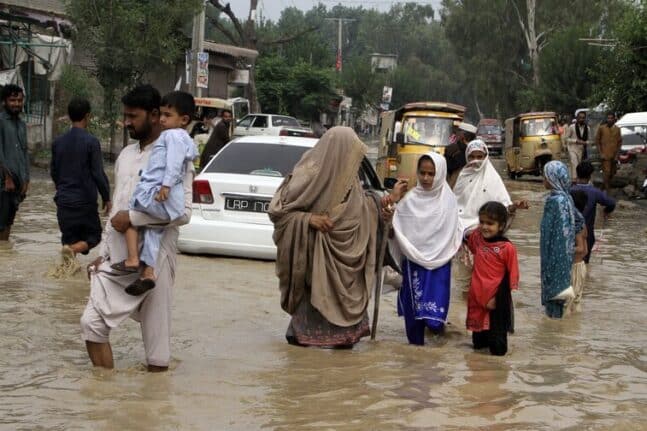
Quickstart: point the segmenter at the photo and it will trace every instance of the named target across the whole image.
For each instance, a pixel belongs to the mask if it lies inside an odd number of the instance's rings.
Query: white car
[[[635,112],[626,114],[614,124],[620,128],[622,140],[622,150],[626,151],[637,150],[644,148],[647,141],[647,112]]]
[[[218,153],[195,179],[193,185],[193,213],[189,224],[181,227],[178,245],[179,250],[186,253],[201,253],[272,260],[276,259],[276,248],[272,239],[273,226],[267,213],[270,201],[285,176],[289,174],[305,152],[316,144],[317,140],[308,138],[270,136],[250,136],[233,140]],[[380,181],[369,162],[365,158],[359,173],[364,188],[382,189]]]
[[[288,116],[271,114],[254,113],[247,115],[237,122],[234,132],[234,137],[257,135],[270,135],[307,137],[314,138],[315,136],[312,130],[301,126],[296,118]]]

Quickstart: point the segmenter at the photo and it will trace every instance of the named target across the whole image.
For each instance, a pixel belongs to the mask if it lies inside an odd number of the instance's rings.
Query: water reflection
[[[151,375],[144,371],[141,335],[137,323],[129,321],[112,334],[117,371],[93,371],[86,356],[78,324],[89,290],[83,274],[68,280],[54,280],[43,277],[50,265],[58,260],[59,236],[51,198],[53,190],[44,172],[34,176],[34,191],[21,208],[14,231],[13,245],[0,248],[0,292],[0,429],[161,430],[173,429],[206,430],[294,429],[379,430],[423,429],[466,430],[642,429],[647,419],[647,341],[645,305],[647,301],[647,269],[643,263],[647,249],[644,207],[622,206],[605,226],[600,250],[593,254],[581,312],[558,322],[544,317],[540,302],[538,236],[544,192],[537,180],[508,183],[513,197],[530,199],[532,209],[518,214],[509,236],[519,250],[522,288],[513,295],[516,307],[516,333],[509,337],[510,354],[500,358],[472,350],[468,333],[464,330],[465,300],[453,291],[447,334],[442,337],[429,336],[427,347],[407,346],[402,321],[395,314],[395,293],[384,294],[377,342],[363,341],[354,351],[325,351],[288,346],[283,337],[288,319],[280,308],[272,263],[210,257],[180,256],[173,311],[173,360],[169,374]]]

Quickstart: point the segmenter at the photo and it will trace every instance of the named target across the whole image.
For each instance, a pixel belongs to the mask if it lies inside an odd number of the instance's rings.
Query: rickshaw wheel
[[[520,176],[517,173],[507,168],[508,176],[511,180],[515,180]]]
[[[542,157],[538,157],[536,162],[539,173],[538,175],[541,176],[544,174],[544,168],[546,164],[552,160],[552,156],[540,156]]]

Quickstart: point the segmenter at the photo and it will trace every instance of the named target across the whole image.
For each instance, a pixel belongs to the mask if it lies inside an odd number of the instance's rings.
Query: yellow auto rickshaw
[[[389,189],[387,178],[408,178],[410,187],[415,186],[417,179],[417,162],[421,155],[434,151],[444,155],[445,148],[449,143],[454,126],[463,120],[467,108],[452,103],[438,102],[417,102],[407,104],[398,109],[382,113],[380,120],[380,139],[376,169],[378,175]]]
[[[545,164],[553,160],[561,160],[562,146],[558,128],[558,118],[556,112],[531,112],[518,115],[505,121],[505,153],[508,175],[511,179],[515,179],[525,174],[542,175]]]

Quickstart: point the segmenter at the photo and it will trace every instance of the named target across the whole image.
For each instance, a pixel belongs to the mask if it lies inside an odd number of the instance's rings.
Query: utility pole
[[[326,20],[331,21],[335,21],[338,25],[338,37],[337,46],[336,65],[337,72],[341,75],[342,70],[343,66],[343,60],[342,56],[343,48],[342,28],[343,24],[347,22],[351,22],[355,21],[354,19],[338,18],[326,18]],[[342,124],[342,116],[341,101],[340,106],[337,113],[337,124]],[[342,99],[343,103],[343,88],[341,91]]]
[[[342,44],[343,46],[342,37],[342,27],[344,23],[356,21],[354,19],[338,18],[325,18],[329,21],[333,21],[337,22],[338,26],[338,38],[337,49],[336,68],[339,73],[341,73],[343,64],[342,57],[342,49],[343,51]]]
[[[191,78],[189,88],[189,92],[196,97],[202,97],[202,88],[197,86],[198,57],[198,53],[204,50],[205,13],[205,5],[203,4],[201,11],[196,14],[193,19],[192,43],[191,50],[191,55],[192,55],[190,68],[191,72],[190,76]]]

